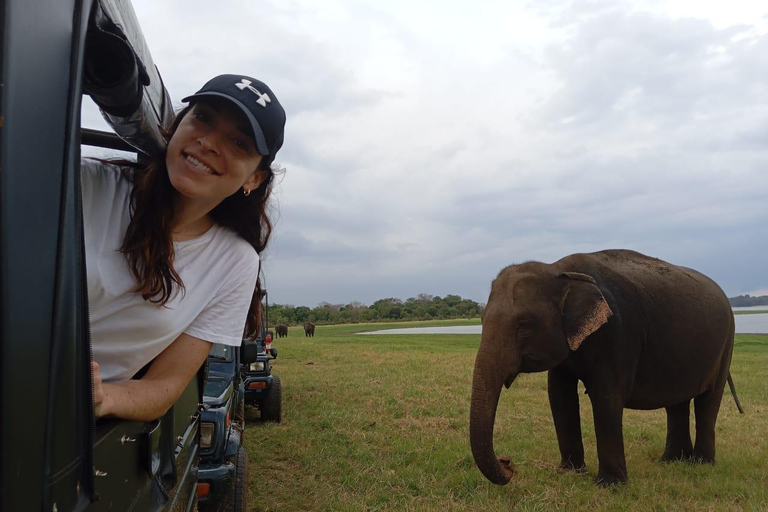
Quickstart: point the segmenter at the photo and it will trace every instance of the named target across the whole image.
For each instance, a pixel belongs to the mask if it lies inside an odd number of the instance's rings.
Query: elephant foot
[[[582,473],[587,471],[586,465],[583,460],[579,462],[569,459],[560,462],[559,468],[563,470],[577,472]]]
[[[595,479],[596,484],[601,487],[611,487],[622,484],[625,484],[628,480],[626,475],[617,474],[613,474],[605,472],[599,472]]]
[[[681,450],[677,451],[665,451],[659,460],[660,463],[683,462],[687,462],[692,460],[693,456],[692,452]]]
[[[692,464],[708,464],[713,465],[715,464],[715,460],[714,456],[710,456],[698,455],[695,454],[687,460]]]

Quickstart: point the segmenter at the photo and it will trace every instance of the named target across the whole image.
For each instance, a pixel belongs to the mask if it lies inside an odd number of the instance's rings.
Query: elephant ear
[[[561,301],[560,309],[562,316],[564,328],[571,351],[577,350],[583,341],[603,325],[613,313],[593,278],[587,274],[572,272],[562,272],[559,277],[568,279],[568,285]]]

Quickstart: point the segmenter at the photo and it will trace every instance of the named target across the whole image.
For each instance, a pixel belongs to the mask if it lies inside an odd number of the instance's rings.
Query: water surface
[[[482,325],[473,325],[469,326],[428,327],[388,329],[369,332],[363,332],[358,334],[380,334],[403,335],[426,334],[481,334],[482,330]],[[762,314],[735,315],[736,327],[736,333],[743,334],[764,334],[768,333],[768,313]],[[760,308],[766,309],[765,305],[760,307],[742,308],[734,308],[734,310],[760,310]]]

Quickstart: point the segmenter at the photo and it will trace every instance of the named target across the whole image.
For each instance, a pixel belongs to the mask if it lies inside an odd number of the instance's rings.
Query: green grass
[[[734,315],[741,315],[760,314],[764,314],[768,313],[768,309],[764,310],[749,310],[733,311]]]
[[[510,390],[503,391],[496,422],[495,443],[497,454],[510,453],[518,471],[509,485],[501,487],[489,483],[476,469],[467,438],[472,369],[480,335],[351,335],[355,331],[412,326],[468,324],[464,321],[318,326],[314,338],[305,338],[300,328],[290,328],[288,337],[273,342],[280,354],[273,367],[283,382],[283,422],[275,425],[257,422],[258,413],[247,408],[246,444],[249,455],[249,508],[253,511],[545,511],[556,510],[569,511],[719,511],[768,510],[768,336],[738,335],[731,371],[746,415],[739,415],[729,393],[724,399],[718,422],[717,464],[713,466],[656,463],[664,448],[666,423],[664,411],[626,411],[624,422],[625,447],[630,484],[610,489],[597,488],[592,481],[597,468],[594,431],[589,400],[582,399],[582,424],[588,469],[586,475],[558,471],[559,453],[548,404],[545,373],[519,376]]]

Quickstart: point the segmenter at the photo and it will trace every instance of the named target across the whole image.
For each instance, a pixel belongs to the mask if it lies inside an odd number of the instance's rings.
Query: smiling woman
[[[242,338],[256,335],[260,316],[259,253],[265,249],[273,229],[266,212],[275,172],[271,165],[283,142],[285,112],[270,88],[261,81],[238,75],[221,75],[208,82],[199,92],[182,100],[190,104],[178,114],[169,131],[167,150],[151,156],[148,163],[83,161],[83,189],[88,286],[93,346],[94,399],[96,415],[147,421],[161,416],[179,396],[207,356],[213,343],[239,347]],[[151,362],[142,378],[135,377]]]

